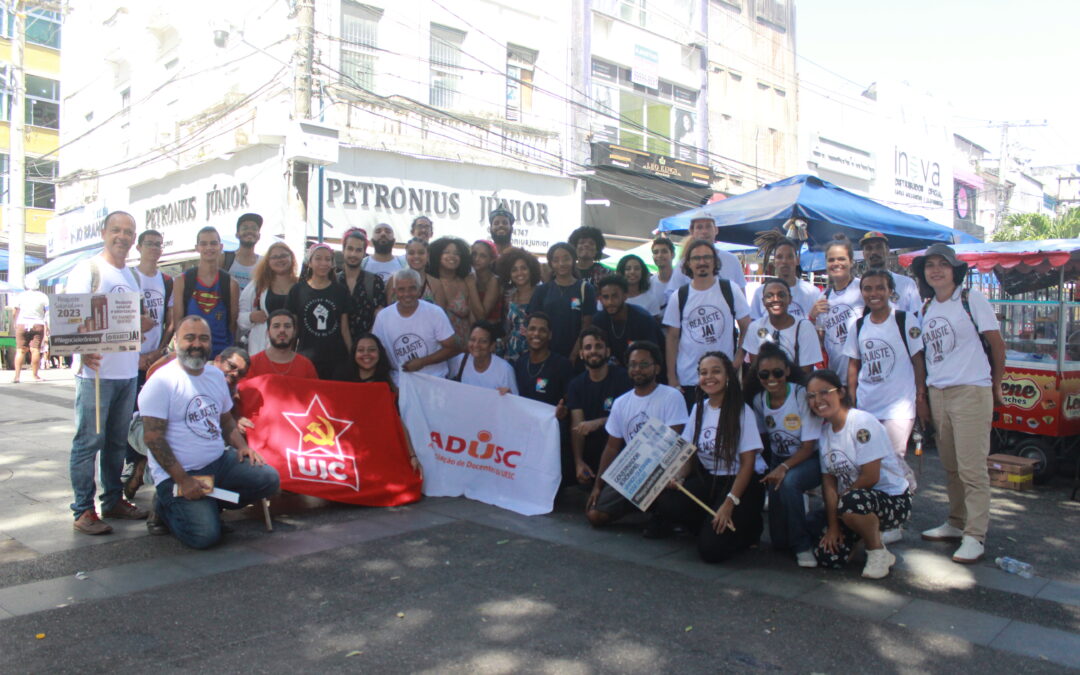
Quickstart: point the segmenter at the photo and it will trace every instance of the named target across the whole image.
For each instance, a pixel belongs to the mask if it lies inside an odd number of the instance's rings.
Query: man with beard
[[[615,399],[629,390],[631,386],[626,370],[618,365],[609,365],[610,352],[607,334],[593,325],[583,330],[580,336],[580,357],[587,370],[573,379],[569,385],[566,396],[566,405],[570,412],[571,442],[576,477],[579,484],[590,485],[595,477],[601,454],[609,437],[604,427]]]
[[[393,229],[389,224],[381,223],[374,227],[371,240],[374,251],[372,255],[361,259],[360,266],[362,270],[376,274],[385,284],[394,272],[407,267],[404,256],[398,258],[393,255],[393,249],[395,242],[395,234]]]
[[[252,356],[246,377],[257,377],[261,375],[272,374],[311,379],[318,379],[318,374],[313,363],[303,355],[297,354],[294,349],[296,336],[296,318],[288,309],[279,309],[272,312],[267,319],[269,348]]]
[[[433,235],[433,222],[426,216],[421,215],[414,218],[410,226],[410,233],[412,237],[420,240],[426,243],[430,242]]]
[[[551,350],[551,319],[545,312],[535,311],[528,316],[525,332],[528,351],[518,357],[513,364],[519,395],[540,402],[555,406],[555,416],[560,425],[562,484],[567,485],[577,482],[573,458],[570,448],[568,413],[564,400],[569,383],[573,375],[569,359]]]
[[[628,354],[630,379],[633,389],[615,399],[605,426],[609,438],[602,454],[593,488],[586,505],[586,515],[591,524],[598,527],[608,524],[636,510],[634,506],[599,477],[650,418],[656,418],[680,433],[687,419],[687,409],[681,393],[672,387],[656,382],[662,367],[660,346],[652,342],[640,341],[631,345]],[[659,520],[652,519],[643,534],[650,539],[666,535],[670,529]]]
[[[569,234],[568,242],[574,249],[576,253],[576,268],[578,277],[597,286],[600,279],[611,272],[597,260],[603,256],[606,241],[602,232],[597,228],[589,226],[581,226]]]
[[[627,363],[627,352],[630,344],[644,340],[661,345],[665,339],[657,321],[642,307],[627,302],[628,284],[624,277],[617,275],[607,275],[599,281],[599,300],[605,311],[594,314],[592,326],[605,331],[609,337],[608,343],[615,358],[624,368]]]
[[[489,232],[492,240],[496,247],[497,256],[501,255],[512,246],[513,225],[515,221],[513,213],[506,209],[502,208],[498,208],[490,212],[489,217]]]
[[[698,240],[712,242],[717,253],[719,278],[726,279],[739,288],[745,290],[746,280],[741,261],[736,255],[715,244],[720,233],[714,219],[710,217],[694,218],[690,223],[689,234],[683,244]],[[669,296],[676,289],[690,282],[690,278],[677,268],[673,271],[666,288]]]
[[[246,442],[231,413],[233,402],[225,376],[218,368],[207,364],[211,346],[210,327],[202,317],[188,316],[181,321],[176,333],[178,359],[161,368],[147,383],[139,397],[144,426],[144,440],[151,453],[149,463],[156,487],[153,518],[170,531],[185,545],[199,549],[209,548],[221,540],[220,508],[240,508],[279,492],[279,475]],[[214,487],[239,493],[238,504],[231,504],[206,497]]]
[[[922,309],[922,303],[916,282],[912,278],[887,270],[894,281],[895,289],[890,298],[893,307],[918,317]],[[883,233],[874,231],[866,233],[860,240],[860,244],[866,269],[870,270],[885,269],[890,252],[887,238]]]
[[[255,213],[245,213],[238,218],[236,228],[236,234],[239,244],[238,249],[234,252],[226,252],[221,267],[229,273],[242,291],[251,280],[254,268],[260,257],[254,251],[255,246],[261,238],[262,216]]]
[[[342,242],[344,262],[344,268],[337,276],[337,282],[347,288],[353,300],[354,305],[349,315],[350,335],[357,336],[370,332],[377,312],[386,305],[386,296],[385,283],[376,273],[363,271],[362,266],[365,259],[367,243],[367,233],[361,228],[351,228],[345,232]]]

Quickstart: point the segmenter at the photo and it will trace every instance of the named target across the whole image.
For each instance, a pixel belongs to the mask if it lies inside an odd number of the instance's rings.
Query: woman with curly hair
[[[427,272],[433,278],[432,285],[435,291],[436,303],[444,309],[455,331],[459,347],[464,349],[473,320],[470,304],[479,304],[475,284],[471,287],[466,281],[472,268],[472,258],[468,245],[464,240],[454,237],[440,237],[430,244]]]
[[[628,289],[626,302],[638,305],[655,317],[660,316],[663,302],[663,290],[659,287],[654,287],[652,283],[652,274],[642,258],[633,254],[629,254],[620,259],[616,267],[616,274],[623,276],[627,280]],[[658,296],[656,290],[660,291]]]
[[[541,267],[537,258],[530,253],[518,248],[509,248],[496,261],[496,275],[503,284],[506,310],[502,320],[504,337],[497,352],[499,356],[509,361],[513,361],[528,349],[525,333],[528,313],[528,305],[541,278]]]
[[[503,298],[499,284],[499,280],[495,272],[496,250],[494,242],[486,240],[476,240],[471,247],[473,274],[466,278],[466,282],[474,288],[477,301],[471,308],[473,315],[478,319],[500,324],[503,313]],[[473,294],[470,288],[470,299]]]

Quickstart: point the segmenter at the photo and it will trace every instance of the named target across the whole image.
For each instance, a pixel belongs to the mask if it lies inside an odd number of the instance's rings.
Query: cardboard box
[[[1035,466],[1039,461],[1035,459],[1003,454],[990,454],[987,459],[987,464],[992,487],[998,487],[1020,491],[1033,489],[1034,484],[1033,479]]]

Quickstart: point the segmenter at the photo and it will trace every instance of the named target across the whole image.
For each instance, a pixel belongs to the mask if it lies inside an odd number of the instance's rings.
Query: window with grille
[[[55,209],[55,182],[59,172],[57,162],[49,160],[27,157],[25,161],[25,183],[24,206],[33,208],[50,209]],[[0,153],[0,203],[9,203],[9,178],[10,170],[9,155],[5,153]]]
[[[432,23],[431,27],[430,48],[430,78],[429,105],[441,108],[458,108],[460,88],[463,77],[461,65],[462,45],[466,34],[462,31]]]
[[[54,129],[59,129],[59,111],[60,85],[58,81],[26,73],[25,78],[26,95],[24,124]],[[0,120],[10,122],[11,94],[10,72],[6,66],[0,66]]]
[[[342,1],[341,35],[341,60],[340,67],[342,83],[370,91],[374,89],[378,54],[378,27],[383,10],[347,0]]]
[[[42,9],[27,9],[24,25],[26,42],[58,49],[60,48],[61,26],[61,16],[59,12],[50,11]],[[6,38],[12,38],[14,30],[14,17],[5,3],[0,9],[0,34]]]

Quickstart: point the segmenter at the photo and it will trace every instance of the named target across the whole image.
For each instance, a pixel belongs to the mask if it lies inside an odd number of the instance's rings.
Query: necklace
[[[623,320],[623,329],[621,333],[616,331],[616,327],[617,321],[612,318],[611,325],[611,330],[613,337],[614,337],[621,342],[626,334],[627,328],[628,320]]]
[[[534,374],[533,369],[533,364],[530,362],[526,362],[526,367],[527,373],[529,377],[534,379],[539,377],[543,372],[546,366],[547,360],[546,358],[540,365],[539,369]]]

